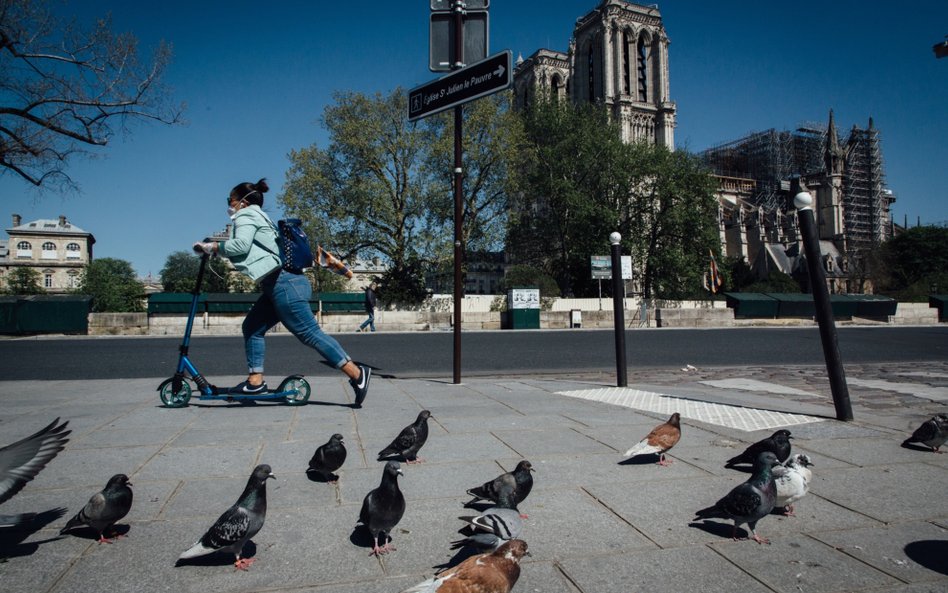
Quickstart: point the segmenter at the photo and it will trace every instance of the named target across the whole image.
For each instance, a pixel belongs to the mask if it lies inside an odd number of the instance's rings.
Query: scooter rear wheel
[[[311,390],[309,383],[301,375],[294,375],[283,380],[279,386],[279,392],[286,393],[285,398],[286,405],[304,405],[307,403]]]
[[[173,378],[169,378],[160,384],[158,389],[160,397],[166,407],[178,408],[187,406],[192,393],[192,388],[190,384],[187,380],[183,380],[180,389],[176,394],[173,390]]]

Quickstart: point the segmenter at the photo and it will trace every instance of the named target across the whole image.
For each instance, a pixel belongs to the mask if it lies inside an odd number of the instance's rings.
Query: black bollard
[[[611,251],[611,264],[615,334],[616,361],[617,373],[617,387],[627,387],[627,376],[625,338],[624,307],[623,298],[624,294],[621,265],[621,236],[618,232],[614,232],[610,235]]]
[[[837,334],[828,291],[823,270],[814,214],[812,208],[812,196],[807,192],[799,192],[793,200],[798,212],[798,217],[806,258],[807,267],[826,364],[837,417],[841,421],[853,421],[852,408],[844,371],[839,352]]]

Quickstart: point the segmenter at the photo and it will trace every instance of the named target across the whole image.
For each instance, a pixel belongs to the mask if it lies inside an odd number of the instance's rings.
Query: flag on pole
[[[705,288],[713,294],[716,294],[722,285],[723,281],[718,271],[713,253],[709,249],[710,261],[709,270],[705,275]]]
[[[345,277],[350,280],[354,273],[340,260],[331,253],[318,245],[317,252],[316,263],[321,267],[325,268],[334,273]]]

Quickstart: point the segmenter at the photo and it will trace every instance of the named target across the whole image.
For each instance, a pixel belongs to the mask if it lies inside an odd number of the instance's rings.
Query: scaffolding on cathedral
[[[790,178],[794,176],[810,178],[828,174],[825,158],[828,132],[826,125],[816,123],[805,123],[792,132],[773,129],[752,133],[742,138],[707,149],[700,155],[716,175],[756,180],[756,190],[748,201],[768,212],[779,211],[786,212],[792,209],[786,190]],[[854,126],[842,145],[846,147],[842,198],[847,250],[861,250],[889,237],[889,206],[895,198],[885,185],[879,133],[870,120],[868,129],[861,129]]]

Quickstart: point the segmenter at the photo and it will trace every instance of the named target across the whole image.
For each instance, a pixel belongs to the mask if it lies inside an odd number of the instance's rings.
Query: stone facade
[[[514,79],[516,102],[521,108],[540,96],[605,104],[621,127],[623,139],[628,142],[643,140],[673,149],[677,106],[670,100],[668,50],[669,43],[658,7],[640,5],[622,0],[603,0],[595,9],[578,19],[566,53],[541,48],[526,59],[518,58]]]
[[[0,280],[5,286],[5,279],[12,270],[21,267],[28,267],[38,272],[41,287],[49,294],[66,293],[77,286],[83,269],[92,261],[94,236],[68,221],[65,216],[59,216],[58,220],[41,219],[24,223],[19,215],[13,214],[12,227],[5,230],[10,240],[4,245],[0,243]]]

